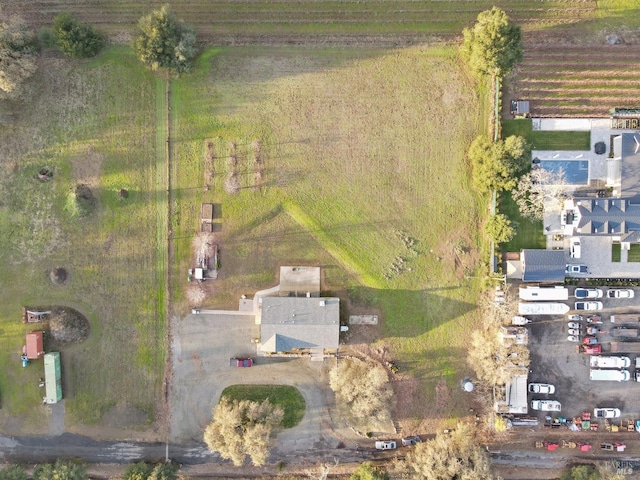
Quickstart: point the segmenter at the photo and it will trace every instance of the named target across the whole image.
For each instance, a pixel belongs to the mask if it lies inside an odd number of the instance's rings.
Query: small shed
[[[43,346],[43,333],[42,329],[37,331],[33,331],[27,334],[26,335],[26,355],[28,359],[37,359],[41,357],[45,354]]]
[[[62,390],[61,371],[60,352],[51,352],[44,355],[45,383],[45,392],[44,403],[49,404],[55,404],[62,400]]]
[[[512,113],[519,116],[528,116],[530,112],[530,106],[529,101],[520,100],[512,101]]]

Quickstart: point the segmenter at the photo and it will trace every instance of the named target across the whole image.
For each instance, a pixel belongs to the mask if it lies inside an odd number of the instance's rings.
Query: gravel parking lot
[[[211,421],[212,409],[217,403],[224,388],[236,384],[283,384],[296,386],[306,400],[306,412],[300,424],[278,434],[275,452],[309,451],[319,448],[334,448],[338,441],[325,426],[329,420],[327,397],[326,367],[324,362],[310,362],[308,358],[272,358],[256,356],[256,345],[250,340],[258,335],[258,327],[251,315],[236,314],[191,314],[182,319],[174,317],[172,327],[173,339],[171,347],[173,360],[172,379],[169,394],[171,408],[170,437],[172,442],[201,441],[206,425]],[[253,357],[255,366],[249,368],[229,367],[229,357]]]
[[[558,399],[562,404],[562,416],[569,418],[577,416],[584,411],[593,412],[594,407],[613,407],[622,409],[622,421],[640,419],[640,383],[633,381],[634,360],[637,354],[618,354],[631,357],[632,365],[629,369],[633,378],[627,382],[603,381],[590,381],[589,376],[589,360],[590,356],[577,352],[577,343],[568,342],[567,315],[564,316],[531,316],[529,345],[531,353],[531,361],[529,382],[550,383],[556,385],[556,394],[548,396],[549,399]],[[604,302],[604,309],[598,312],[579,312],[573,311],[569,313],[580,313],[586,318],[587,314],[601,314],[603,322],[602,329],[610,332],[613,326],[610,321],[611,314],[640,312],[638,290],[634,299],[606,299],[607,287],[598,287],[604,291],[604,297],[596,300]],[[597,334],[598,342],[602,344],[602,355],[610,353],[611,334]],[[540,421],[544,420],[546,413],[529,410],[531,415],[539,415]],[[534,398],[545,398],[545,396],[529,394],[529,402]],[[573,308],[575,298],[570,297],[567,303]],[[584,335],[586,321],[582,321],[582,330]],[[575,289],[570,287],[570,296]],[[615,421],[620,424],[620,418]]]

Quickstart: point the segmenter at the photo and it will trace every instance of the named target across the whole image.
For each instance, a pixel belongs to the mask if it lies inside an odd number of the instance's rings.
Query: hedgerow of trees
[[[419,478],[425,480],[455,480],[459,479],[472,480],[487,480],[492,479],[488,454],[485,450],[475,443],[476,436],[472,425],[465,423],[461,423],[450,433],[438,433],[435,438],[418,444],[407,453],[406,464],[409,470],[414,474],[414,478]]]
[[[170,463],[160,463],[155,465],[144,462],[139,462],[130,466],[129,466],[125,472],[125,480],[176,480],[177,465]]]
[[[195,31],[192,26],[178,19],[167,4],[140,18],[138,24],[139,34],[134,41],[134,48],[140,61],[152,70],[157,70],[163,68],[180,72],[189,71],[197,52]]]
[[[218,452],[224,459],[229,459],[237,466],[241,466],[247,457],[251,458],[253,465],[260,466],[265,464],[270,448],[270,438],[273,430],[279,427],[282,423],[284,412],[280,406],[274,406],[267,399],[261,403],[247,400],[231,402],[225,397],[213,408],[213,420],[207,427],[204,434],[204,441],[212,452]]]
[[[79,22],[75,17],[68,13],[61,13],[55,17],[53,25],[53,31],[56,43],[62,52],[68,56],[74,58],[86,58],[95,56],[103,48],[105,43],[104,36],[91,25]]]
[[[518,224],[512,221],[504,214],[498,214],[490,216],[487,220],[484,227],[485,235],[491,240],[497,243],[502,243],[509,242],[515,235]]]
[[[393,392],[389,382],[388,373],[382,366],[352,358],[341,360],[330,372],[330,388],[335,392],[338,408],[344,418],[357,428],[367,430],[371,427],[390,420]]]
[[[523,137],[512,135],[503,140],[493,141],[481,134],[472,141],[467,155],[471,165],[473,186],[480,192],[488,192],[494,189],[500,191],[513,189],[516,185],[518,178],[530,169],[530,149]]]
[[[4,468],[0,470],[0,480],[28,480],[28,477],[23,467],[16,465],[12,465]]]
[[[13,16],[5,18],[0,24],[0,96],[13,99],[20,97],[23,92],[24,82],[35,73],[37,66],[37,49],[34,36],[25,23],[18,17]]]
[[[35,467],[32,479],[35,480],[89,480],[85,465],[68,461],[58,460],[53,464],[39,464]]]
[[[483,11],[479,14],[476,22],[472,28],[463,30],[463,41],[460,51],[462,58],[466,61],[472,72],[478,76],[497,76],[502,77],[511,71],[515,65],[521,61],[523,56],[522,42],[522,36],[520,27],[511,22],[505,11],[495,6],[490,10]]]

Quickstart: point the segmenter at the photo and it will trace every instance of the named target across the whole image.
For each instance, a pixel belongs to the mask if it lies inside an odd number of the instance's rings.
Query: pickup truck
[[[231,358],[230,361],[230,366],[235,367],[252,367],[253,363],[252,359],[250,358]]]

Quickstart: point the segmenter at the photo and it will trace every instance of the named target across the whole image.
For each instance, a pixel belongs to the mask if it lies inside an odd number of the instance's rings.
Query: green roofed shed
[[[51,352],[45,354],[44,359],[45,381],[45,391],[46,395],[44,399],[46,404],[54,404],[62,400],[61,366],[60,359],[60,352]]]

